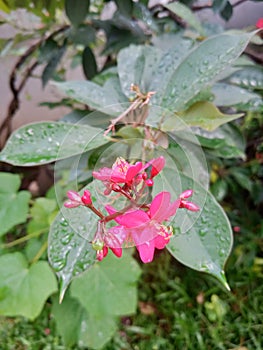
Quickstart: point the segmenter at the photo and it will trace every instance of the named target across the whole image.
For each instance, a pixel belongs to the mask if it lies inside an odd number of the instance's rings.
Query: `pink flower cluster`
[[[165,159],[162,157],[153,159],[144,165],[141,161],[132,165],[122,158],[118,158],[111,168],[103,168],[98,171],[93,171],[93,177],[103,182],[106,188],[104,194],[107,195],[112,191],[118,192],[126,197],[130,201],[130,205],[119,212],[114,207],[107,205],[104,207],[109,215],[104,215],[97,209],[92,204],[90,192],[85,190],[83,196],[73,191],[68,192],[68,201],[64,203],[67,208],[72,208],[82,205],[89,207],[95,214],[99,216],[97,233],[96,231],[92,244],[97,253],[97,259],[101,260],[106,257],[110,248],[117,257],[122,257],[122,248],[129,242],[136,246],[141,259],[144,263],[148,263],[153,260],[155,249],[163,250],[169,242],[173,233],[171,226],[167,226],[165,222],[175,215],[178,208],[184,208],[191,211],[198,211],[199,207],[187,199],[193,195],[193,190],[186,190],[175,201],[171,201],[171,197],[170,193],[165,191],[161,192],[154,197],[151,203],[141,204],[140,200],[144,193],[144,189],[149,186],[154,186],[153,178],[158,175],[165,165]],[[119,225],[106,229],[106,223],[113,220]]]

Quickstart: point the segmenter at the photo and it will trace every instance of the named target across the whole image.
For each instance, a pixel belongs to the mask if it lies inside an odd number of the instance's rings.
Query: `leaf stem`
[[[45,228],[27,235],[17,239],[11,242],[0,245],[0,248],[10,248],[14,246],[18,245],[31,239],[31,238],[38,237],[38,236],[47,232],[48,228]]]
[[[34,257],[31,262],[31,264],[36,263],[41,257],[46,250],[48,246],[48,241],[46,240],[40,248],[36,255]]]

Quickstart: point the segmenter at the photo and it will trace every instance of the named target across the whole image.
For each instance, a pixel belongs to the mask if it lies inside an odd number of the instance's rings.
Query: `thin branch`
[[[3,139],[3,145],[9,136],[11,132],[11,122],[16,112],[19,108],[20,104],[19,96],[25,85],[27,81],[30,77],[35,69],[40,63],[37,59],[28,69],[27,69],[21,82],[18,86],[16,86],[17,74],[20,68],[31,55],[46,41],[52,38],[65,31],[69,28],[69,25],[64,25],[66,26],[61,27],[49,35],[42,38],[35,43],[31,46],[29,48],[19,59],[13,68],[10,75],[9,82],[10,90],[12,91],[13,97],[8,107],[7,114],[2,123],[0,127],[0,137],[4,130],[8,131]]]

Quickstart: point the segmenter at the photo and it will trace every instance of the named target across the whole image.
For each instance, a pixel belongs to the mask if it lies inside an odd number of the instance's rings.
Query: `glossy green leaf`
[[[66,14],[71,22],[74,26],[77,26],[82,23],[85,19],[89,11],[90,1],[88,0],[65,0],[65,10]]]
[[[111,252],[102,262],[98,262],[81,276],[73,280],[70,290],[72,296],[76,298],[83,305],[90,315],[94,315],[98,316],[103,315],[116,315],[114,316],[130,314],[135,312],[137,303],[136,282],[140,274],[140,270],[136,262],[130,255],[126,253],[119,260]]]
[[[244,114],[236,114],[228,115],[221,112],[215,107],[212,103],[204,101],[205,102],[198,102],[193,105],[185,111],[179,114],[179,115],[183,122],[189,126],[193,126],[200,127],[208,131],[212,131],[219,127],[219,126],[241,117]],[[176,115],[172,116],[165,121],[162,127],[162,130],[165,131],[179,130],[181,127],[181,122]]]
[[[156,178],[154,193],[160,192],[164,188],[171,193],[174,198],[177,198],[182,190],[191,189],[195,190],[191,200],[201,208],[200,212],[190,212],[184,209],[179,209],[176,214],[172,222],[175,233],[168,246],[168,249],[173,256],[183,264],[196,270],[206,272],[214,276],[228,288],[224,273],[224,266],[231,251],[233,240],[231,227],[228,219],[223,210],[211,194],[198,184],[189,178],[175,171],[171,168],[166,167],[162,172],[162,177]]]
[[[261,66],[257,65],[258,66],[245,67],[237,71],[231,75],[228,79],[229,82],[238,86],[255,90],[263,90],[263,69]]]
[[[57,291],[57,286],[56,279],[52,271],[47,262],[43,261],[39,261],[29,267],[25,257],[19,252],[15,253],[2,255],[0,258],[0,288],[1,292],[0,309],[0,314],[8,316],[16,316],[20,315],[28,318],[32,320],[39,315],[47,298],[52,294]]]
[[[10,137],[0,155],[0,161],[6,162],[13,165],[24,166],[41,165],[78,154],[82,153],[105,144],[108,141],[103,136],[102,129],[96,128],[86,125],[50,122],[39,122],[41,123],[29,124],[22,127],[14,132]]]
[[[181,18],[191,26],[191,27],[195,29],[200,33],[198,34],[204,35],[204,32],[201,24],[197,17],[194,14],[187,6],[182,3],[178,2],[173,2],[173,3],[165,5],[164,6],[169,10]]]
[[[233,106],[239,104],[243,104],[248,103],[254,99],[257,99],[261,97],[257,94],[251,92],[243,88],[225,83],[216,83],[212,88],[212,93],[214,94],[214,98],[213,103],[218,106]]]
[[[92,211],[85,207],[79,207],[70,209],[64,208],[60,212],[55,219],[50,229],[49,236],[49,247],[48,251],[49,259],[51,265],[57,274],[60,280],[60,300],[62,300],[66,290],[73,277],[77,276],[81,273],[86,270],[94,264],[96,260],[96,255],[95,251],[92,247],[91,243],[96,231],[98,218]]]
[[[194,48],[182,62],[174,68],[162,89],[159,94],[159,89],[152,99],[152,103],[163,107],[173,111],[181,111],[186,109],[188,103],[201,91],[212,85],[215,78],[228,66],[237,59],[244,49],[254,33],[239,33],[237,34],[225,33],[207,39],[198,46]]]
[[[131,84],[138,85],[142,92],[148,92],[153,75],[161,58],[162,52],[154,46],[138,46],[132,45],[127,48],[121,50],[118,56],[118,73],[123,93],[128,97],[134,97],[134,93],[131,92]]]
[[[26,191],[22,191],[18,192],[21,183],[19,175],[1,172],[0,175],[0,204],[1,202],[0,211],[0,223],[1,221],[0,230],[0,236],[4,234],[18,224],[23,223],[27,220],[28,212],[29,208],[30,192]]]
[[[97,65],[95,57],[92,50],[91,51],[90,47],[86,47],[83,52],[82,55],[82,64],[84,73],[87,79],[90,80],[97,74]]]
[[[120,84],[115,78],[110,78],[112,79],[107,80],[104,86],[102,87],[90,81],[73,81],[53,84],[58,87],[61,91],[71,98],[79,102],[86,104],[92,108],[111,114],[116,114],[120,113],[125,109],[119,104],[127,102],[126,97],[120,92],[119,88]]]

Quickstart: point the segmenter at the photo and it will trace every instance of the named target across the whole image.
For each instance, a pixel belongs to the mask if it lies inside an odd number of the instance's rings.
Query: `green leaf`
[[[123,112],[123,108],[120,104],[125,102],[127,103],[126,97],[120,92],[118,87],[119,83],[113,78],[107,80],[105,85],[102,87],[90,81],[74,81],[59,83],[54,83],[58,88],[68,96],[75,100],[88,105],[89,106],[94,109],[96,109],[109,114],[117,114]]]
[[[0,314],[7,316],[16,316],[20,315],[28,318],[32,320],[36,318],[40,313],[47,298],[52,294],[57,291],[57,285],[55,277],[46,261],[39,261],[29,267],[25,258],[22,254],[17,252],[18,253],[6,254],[0,257],[0,289],[5,292],[1,295],[0,306]]]
[[[105,344],[109,341],[118,329],[116,318],[110,315],[95,315],[87,314],[87,318],[83,320],[84,327],[82,327],[79,336],[79,342],[92,349],[102,349]]]
[[[227,193],[228,187],[227,182],[223,179],[219,179],[213,184],[212,184],[210,189],[212,193],[217,201],[222,201],[226,195]]]
[[[51,221],[55,210],[57,206],[56,201],[54,200],[49,199],[45,198],[37,198],[34,202],[33,206],[31,207],[30,212],[31,219],[27,226],[27,232],[30,233],[37,231],[46,229],[47,231],[49,230]]]
[[[238,168],[234,167],[229,168],[229,172],[234,178],[237,183],[243,188],[250,192],[252,191],[253,183],[250,178],[249,175],[250,175],[247,169]]]
[[[175,235],[169,242],[168,249],[173,256],[183,264],[196,270],[206,272],[216,277],[227,288],[229,288],[226,281],[223,269],[227,259],[231,251],[233,240],[231,227],[228,219],[223,210],[211,194],[198,184],[189,178],[171,168],[165,167],[162,172],[162,178],[156,176],[154,193],[158,193],[164,188],[171,193],[174,198],[177,198],[182,190],[190,189],[194,189],[194,194],[191,200],[201,208],[200,212],[190,212],[184,209],[179,209],[176,214],[172,222],[175,231]]]
[[[237,126],[233,124],[229,123],[223,125],[214,131],[213,132],[209,132],[202,129],[196,129],[195,132],[201,145],[206,148],[210,155],[217,157],[228,158],[235,158],[237,157],[245,159],[246,158],[245,151],[246,144],[243,135]]]
[[[9,7],[5,4],[3,0],[0,0],[0,10],[6,13],[10,13],[10,11]]]
[[[58,332],[61,336],[66,347],[69,348],[78,343],[80,328],[81,330],[81,324],[87,317],[85,309],[81,305],[77,300],[70,297],[67,292],[64,299],[60,305],[58,298],[53,298],[52,303],[52,314],[54,315]]]
[[[96,128],[86,125],[65,123],[47,122],[39,122],[41,123],[29,124],[22,127],[14,132],[10,137],[0,155],[0,161],[6,162],[18,166],[28,166],[45,164],[69,157],[98,147],[106,143],[107,141],[102,134],[102,129]]]
[[[129,47],[121,50],[118,56],[118,73],[123,93],[128,97],[134,97],[134,93],[131,93],[130,89],[132,84],[138,85],[142,92],[148,92],[153,75],[161,58],[162,52],[154,46],[140,46],[130,45]]]
[[[29,201],[31,196],[29,191],[22,191],[18,192],[20,185],[20,179],[19,175],[12,174],[6,173],[0,173],[0,201],[1,205],[0,210],[0,220],[1,224],[0,227],[0,236],[4,234],[18,224],[23,223],[27,220]]]
[[[165,7],[172,12],[181,18],[189,24],[189,26],[190,26],[198,31],[200,35],[204,36],[204,32],[201,24],[197,17],[194,14],[187,6],[179,2],[173,2],[173,3],[165,5],[163,6]]]
[[[69,34],[69,38],[73,41],[74,44],[77,44],[85,46],[89,45],[94,42],[95,42],[96,38],[96,30],[90,25],[86,24],[84,25],[80,25],[79,27],[75,28],[76,27],[71,28],[71,30]]]
[[[64,299],[62,304],[60,304],[55,300],[53,301],[52,312],[55,318],[59,334],[61,335],[65,346],[70,347],[78,343],[80,343],[93,349],[101,349],[111,338],[117,329],[116,321],[114,316],[102,314],[100,315],[96,315],[88,314],[86,310],[83,307],[76,299],[72,298],[67,294]]]
[[[131,0],[114,0],[117,6],[119,11],[125,16],[127,17],[131,17],[133,10],[133,1]]]
[[[66,290],[73,277],[77,276],[95,263],[96,259],[96,255],[95,251],[92,247],[91,242],[95,234],[97,225],[98,218],[92,211],[85,207],[80,207],[72,209],[63,208],[54,221],[50,229],[49,238],[48,252],[50,264],[56,272],[60,280],[60,300],[62,300]]]
[[[188,55],[180,64],[175,66],[175,68],[168,78],[167,78],[165,86],[162,86],[162,90],[158,90],[151,100],[153,104],[166,108],[172,111],[181,111],[186,109],[188,102],[194,98],[201,91],[212,85],[215,78],[228,66],[237,59],[244,49],[254,33],[237,33],[239,34],[224,33],[207,39],[191,51]],[[220,52],[217,50],[220,46]]]
[[[243,88],[225,83],[216,83],[212,88],[212,93],[213,93],[215,97],[213,101],[214,104],[218,106],[233,106],[235,105],[248,103],[254,99],[259,99],[260,97],[258,94],[250,92],[247,90]]]
[[[114,254],[110,254],[101,262],[97,263],[90,269],[73,281],[70,289],[71,291],[71,295],[77,299],[85,308],[89,314],[98,316],[103,315],[113,315],[117,316],[135,313],[137,302],[136,282],[140,274],[140,270],[134,259],[129,254],[125,254],[119,259],[112,255]]]
[[[42,81],[42,86],[45,87],[48,81],[52,78],[59,63],[63,56],[66,51],[67,47],[65,43],[63,46],[59,47],[58,48],[52,55],[49,61],[45,67],[41,77]]]
[[[82,23],[85,19],[89,11],[90,1],[88,0],[65,0],[65,8],[66,14],[71,22],[74,26],[77,26]]]
[[[92,50],[91,51],[90,47],[86,47],[83,52],[82,57],[82,64],[84,72],[85,75],[88,80],[91,80],[97,73],[97,65],[95,57]]]
[[[212,103],[204,101],[205,102],[198,102],[193,105],[185,111],[179,115],[183,121],[189,126],[193,126],[200,127],[204,129],[209,131],[213,131],[221,125],[241,117],[244,114],[235,114],[229,115],[221,113]],[[181,121],[179,121],[178,116],[172,116],[166,120],[163,125],[162,128],[163,131],[169,131],[176,130],[181,128]]]
[[[254,90],[263,90],[263,69],[261,66],[257,65],[258,66],[245,67],[237,71],[231,75],[228,79],[229,82],[233,84],[237,85],[241,87],[248,88]]]

